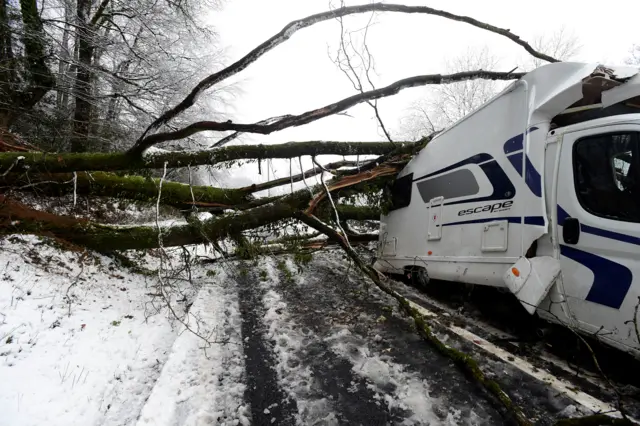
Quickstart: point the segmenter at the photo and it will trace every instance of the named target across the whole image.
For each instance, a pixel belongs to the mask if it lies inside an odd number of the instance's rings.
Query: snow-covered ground
[[[177,335],[176,331],[162,314],[152,315],[152,308],[144,304],[149,290],[144,276],[128,273],[104,258],[92,254],[83,258],[82,253],[61,251],[31,236],[15,236],[2,240],[0,247],[0,378],[0,423],[4,425],[31,425],[109,424],[110,419],[118,419],[119,424],[131,423],[136,419],[163,368]]]
[[[261,258],[254,262],[221,262],[193,266],[189,283],[163,278],[165,286],[174,285],[172,293],[159,291],[158,276],[137,274],[98,254],[64,250],[34,236],[11,236],[0,240],[0,426],[50,425],[161,426],[185,425],[316,424],[494,425],[508,423],[501,412],[479,387],[416,335],[391,298],[366,284],[337,252],[318,254],[308,265],[296,265],[288,258]],[[496,379],[533,420],[546,425],[559,416],[581,414],[575,403],[497,358],[480,357],[481,366]],[[443,335],[451,345],[473,352],[473,346]],[[140,264],[154,270],[157,260],[148,252]],[[171,313],[161,295],[170,297]]]

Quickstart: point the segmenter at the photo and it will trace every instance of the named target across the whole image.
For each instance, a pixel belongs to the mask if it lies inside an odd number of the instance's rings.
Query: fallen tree
[[[271,145],[247,145],[231,146],[218,149],[192,152],[159,151],[142,157],[135,156],[125,153],[70,153],[8,152],[0,153],[0,174],[27,172],[34,173],[65,173],[83,171],[111,171],[174,168],[191,166],[210,165],[240,160],[286,159],[304,156],[334,155],[351,156],[379,155],[392,152],[398,149],[411,151],[418,145],[415,143],[309,141],[311,142],[293,142]]]
[[[375,234],[356,234],[348,231],[347,220],[377,220],[386,209],[383,189],[415,154],[430,141],[430,136],[418,142],[376,142],[309,141],[269,145],[237,145],[197,151],[170,151],[151,148],[166,142],[182,140],[202,132],[236,132],[219,141],[218,147],[243,133],[267,134],[303,125],[343,112],[356,105],[394,95],[407,88],[436,84],[446,84],[473,79],[516,80],[523,74],[509,71],[470,70],[447,75],[433,74],[408,77],[378,89],[367,90],[301,114],[290,114],[246,124],[211,120],[198,121],[181,127],[167,127],[171,121],[185,113],[206,90],[234,76],[301,29],[329,19],[368,12],[389,12],[433,15],[474,26],[509,39],[537,58],[552,62],[557,60],[536,50],[510,31],[467,17],[427,7],[375,3],[367,5],[344,7],[314,15],[292,22],[232,65],[206,77],[179,103],[162,114],[151,123],[128,152],[49,153],[20,150],[0,153],[0,234],[29,233],[52,237],[76,245],[104,252],[161,248],[212,243],[229,238],[236,240],[246,239],[247,232],[287,221],[296,221],[316,230],[327,239],[298,242],[309,251],[328,246],[330,241],[339,245],[366,276],[383,291],[396,299],[404,313],[413,320],[420,335],[482,386],[506,412],[508,418],[521,425],[530,425],[528,419],[495,380],[488,378],[473,357],[454,350],[436,338],[425,318],[389,287],[384,279],[358,256],[351,243],[375,240]],[[36,210],[20,202],[20,194],[25,191],[56,196],[67,194],[121,198],[187,209],[204,207],[217,214],[210,219],[189,218],[186,224],[161,227],[159,221],[156,226],[108,226],[85,219]],[[318,167],[287,177],[239,188],[199,187],[165,181],[166,169],[231,164],[242,161],[263,161],[271,159],[292,159],[309,155]],[[259,199],[252,193],[304,180],[320,174],[321,183],[285,195]],[[376,201],[365,205],[345,204],[344,198],[374,193]],[[323,155],[351,156],[357,158],[322,166],[316,158]],[[150,169],[164,170],[163,178],[148,178]],[[325,171],[333,172],[334,178],[325,182]]]

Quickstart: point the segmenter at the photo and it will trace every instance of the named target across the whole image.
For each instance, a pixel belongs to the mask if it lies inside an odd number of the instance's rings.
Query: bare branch
[[[369,91],[354,95],[334,103],[297,115],[290,115],[284,116],[269,124],[238,124],[231,122],[203,121],[197,122],[176,131],[153,134],[136,143],[129,153],[133,155],[139,155],[152,146],[164,142],[182,139],[204,131],[235,131],[260,134],[268,134],[288,128],[300,126],[332,115],[364,102],[394,95],[404,89],[432,84],[443,84],[476,79],[499,80],[511,80],[521,78],[524,74],[516,73],[475,70],[446,75],[434,74],[409,77],[382,88]]]
[[[239,191],[253,192],[257,192],[291,183],[299,182],[307,178],[312,177],[322,172],[314,167],[302,173],[295,175],[273,180],[258,184],[253,184],[239,189]],[[355,166],[356,163],[351,161],[340,161],[326,164],[324,168],[328,170],[334,170],[342,167]]]
[[[472,18],[424,6],[410,6],[398,4],[374,3],[370,4],[346,7],[312,15],[305,18],[293,21],[285,26],[281,31],[254,49],[242,58],[222,70],[208,76],[199,82],[192,90],[189,95],[173,108],[167,111],[152,123],[139,138],[136,145],[141,145],[149,133],[156,130],[195,104],[199,95],[216,84],[240,72],[263,55],[287,40],[299,30],[327,20],[350,15],[376,11],[383,12],[395,12],[411,14],[422,14],[433,15],[468,24],[505,37],[524,48],[531,55],[549,62],[558,62],[555,58],[537,51],[528,43],[524,41],[507,29],[503,29],[477,20]]]

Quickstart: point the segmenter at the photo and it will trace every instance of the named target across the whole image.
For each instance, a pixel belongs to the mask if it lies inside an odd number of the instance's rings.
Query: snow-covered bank
[[[240,318],[237,297],[233,292],[235,284],[227,279],[223,270],[216,269],[215,282],[208,282],[201,288],[189,313],[189,322],[184,321],[197,335],[181,326],[181,333],[174,343],[169,357],[147,403],[141,413],[138,426],[170,426],[225,425],[250,425],[248,407],[244,400],[244,360],[239,329]]]
[[[144,303],[148,291],[145,277],[118,268],[106,257],[59,250],[32,236],[15,236],[0,240],[0,414],[0,424],[16,426],[46,424],[50,425],[127,424],[135,419],[152,389],[176,337],[176,333],[162,314],[151,315]],[[109,419],[117,419],[117,423],[111,423]]]

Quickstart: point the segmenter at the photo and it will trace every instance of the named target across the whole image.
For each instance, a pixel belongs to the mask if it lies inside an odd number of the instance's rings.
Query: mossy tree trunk
[[[24,191],[31,191],[52,196],[59,196],[73,193],[75,191],[77,195],[100,196],[119,198],[147,202],[157,202],[160,185],[160,178],[147,178],[140,176],[120,176],[112,173],[100,172],[78,172],[75,176],[71,173],[64,173],[29,175],[12,173],[0,178],[0,185]],[[165,180],[162,184],[161,204],[183,209],[193,206],[230,208],[234,206],[250,203],[253,199],[248,191],[200,186],[194,186]]]
[[[110,171],[152,169],[171,168],[205,165],[213,165],[231,161],[294,158],[302,156],[333,155],[377,155],[416,148],[418,144],[412,143],[368,142],[342,142],[310,141],[308,142],[292,142],[274,145],[258,145],[232,146],[208,151],[186,152],[157,152],[140,158],[123,153],[74,153],[54,154],[33,152],[27,153],[22,152],[18,153],[12,152],[0,153],[0,174],[11,168],[11,172],[48,173],[64,173],[84,171]]]

